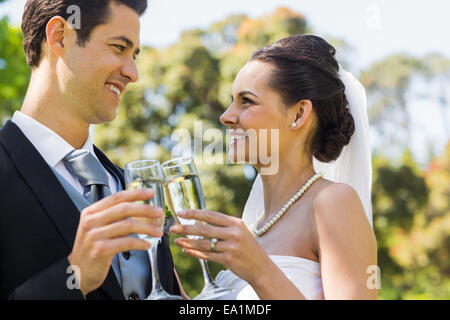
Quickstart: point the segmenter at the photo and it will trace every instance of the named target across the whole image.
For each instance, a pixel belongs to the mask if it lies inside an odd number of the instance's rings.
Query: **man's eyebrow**
[[[123,41],[129,49],[134,47],[134,43],[128,38],[124,36],[119,36],[115,37],[109,39],[111,40],[114,40]],[[136,48],[134,54],[137,55],[140,53],[140,48]]]

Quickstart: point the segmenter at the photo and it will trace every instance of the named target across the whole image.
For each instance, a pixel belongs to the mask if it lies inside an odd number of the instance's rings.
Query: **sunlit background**
[[[151,0],[148,12],[142,18],[141,41],[144,49],[137,61],[141,79],[125,93],[116,122],[95,128],[95,142],[119,165],[144,156],[169,159],[174,144],[169,137],[175,129],[184,128],[192,131],[194,120],[201,120],[205,128],[221,128],[218,118],[229,104],[231,86],[235,76],[254,50],[291,34],[312,33],[323,37],[337,48],[340,63],[360,78],[368,93],[373,159],[373,212],[382,280],[379,295],[381,299],[450,299],[450,110],[450,42],[445,38],[450,29],[450,2],[440,0],[416,1],[348,0],[344,1],[318,0],[313,1],[239,0],[216,1],[198,0]],[[22,50],[20,24],[25,0],[0,0],[0,116],[3,123],[19,108],[26,90],[29,73]],[[208,208],[240,216],[251,185],[253,171],[238,165],[199,165]],[[184,255],[173,245],[173,253],[177,269],[187,292],[194,296],[202,286],[202,279],[198,262]],[[221,267],[213,265],[214,273]]]

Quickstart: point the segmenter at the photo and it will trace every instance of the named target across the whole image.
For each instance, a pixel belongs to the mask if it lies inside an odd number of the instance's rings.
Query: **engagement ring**
[[[209,241],[211,242],[210,249],[211,252],[216,252],[216,244],[218,241],[218,239],[217,238],[213,238]]]

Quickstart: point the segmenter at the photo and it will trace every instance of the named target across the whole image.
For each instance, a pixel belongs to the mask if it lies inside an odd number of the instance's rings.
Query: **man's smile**
[[[116,95],[119,99],[120,101],[120,97],[123,92],[125,89],[125,88],[122,84],[115,82],[106,82],[106,88],[107,88]]]

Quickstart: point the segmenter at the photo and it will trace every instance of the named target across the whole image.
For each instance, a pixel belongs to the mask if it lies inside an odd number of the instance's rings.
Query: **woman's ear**
[[[68,30],[67,23],[65,19],[59,16],[55,16],[47,23],[46,30],[46,41],[48,48],[48,52],[54,54],[59,57],[64,57],[65,47],[64,42],[66,34]]]
[[[305,124],[307,120],[310,116],[312,109],[312,102],[309,100],[301,100],[294,106],[295,114],[295,120],[294,118],[291,125],[291,129],[295,130],[300,128]]]

